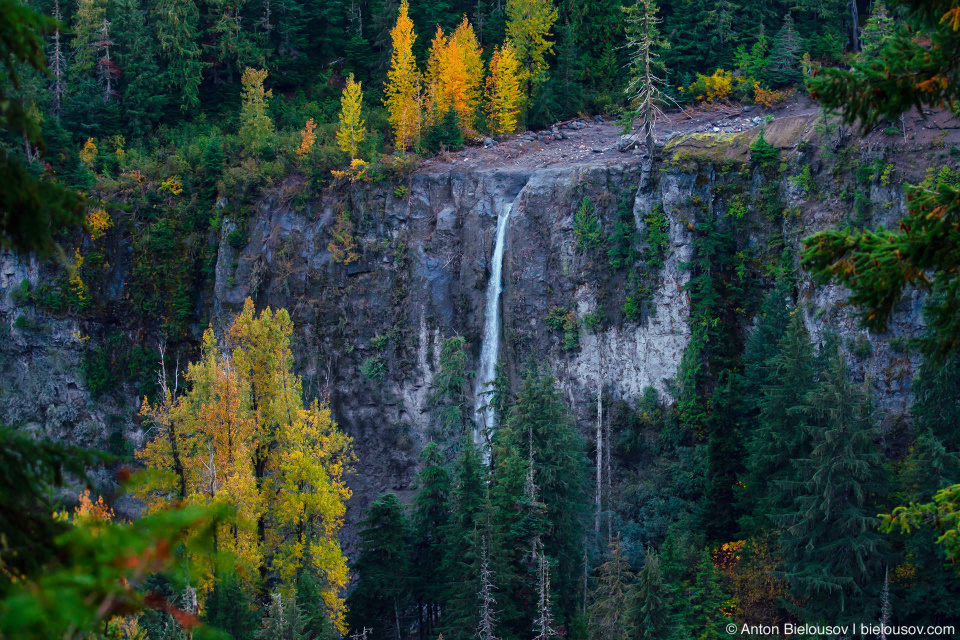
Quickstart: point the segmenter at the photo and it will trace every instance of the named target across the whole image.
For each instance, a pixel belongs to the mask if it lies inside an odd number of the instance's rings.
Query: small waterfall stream
[[[495,410],[486,406],[491,400],[490,392],[495,378],[500,334],[500,310],[499,305],[502,288],[502,269],[506,227],[514,203],[509,202],[501,205],[497,221],[496,238],[490,273],[486,291],[485,322],[475,389],[475,421],[477,426],[474,432],[474,441],[482,448],[484,444],[484,430],[490,435],[495,427]],[[485,461],[489,456],[485,450],[482,455]]]

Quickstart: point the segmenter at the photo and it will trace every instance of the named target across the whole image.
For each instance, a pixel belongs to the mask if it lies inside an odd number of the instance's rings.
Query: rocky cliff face
[[[221,331],[248,296],[261,306],[287,307],[295,322],[294,352],[307,395],[328,395],[339,423],[353,437],[359,460],[347,521],[355,523],[364,509],[381,491],[412,492],[419,452],[428,441],[452,436],[432,431],[430,397],[443,339],[464,335],[474,362],[479,352],[486,288],[498,212],[503,202],[515,202],[506,237],[501,358],[514,381],[530,359],[549,362],[575,414],[587,430],[593,417],[599,376],[606,398],[633,401],[650,385],[669,403],[683,354],[691,338],[689,280],[698,223],[739,203],[760,202],[768,185],[744,163],[757,130],[731,135],[698,134],[670,140],[661,160],[623,154],[546,167],[471,168],[445,163],[422,168],[401,187],[358,183],[303,206],[292,205],[293,179],[263,199],[249,223],[247,246],[236,251],[226,239],[234,227],[223,225],[212,299],[206,302],[214,328]],[[115,432],[137,446],[145,436],[136,423],[136,393],[128,387],[92,400],[81,366],[85,335],[103,335],[105,318],[53,318],[18,303],[15,291],[24,278],[35,286],[45,277],[42,266],[4,255],[0,267],[0,311],[2,319],[0,421],[89,446],[99,446]],[[799,249],[799,238],[848,217],[849,203],[836,194],[832,165],[817,152],[813,118],[800,118],[768,127],[766,137],[783,151],[784,164],[774,184],[787,214],[766,220],[747,205],[744,232],[761,254],[775,237],[779,247]],[[839,335],[856,375],[872,384],[891,422],[910,405],[910,383],[918,363],[897,340],[921,330],[920,298],[909,297],[888,336],[863,334],[844,302],[844,292],[834,287],[812,288],[795,263],[801,291],[799,307],[816,342],[831,330]],[[642,254],[650,240],[644,222],[656,210],[665,216],[667,232],[660,265],[644,276],[643,310],[626,316],[623,303],[638,287],[627,270],[610,268],[605,257],[579,251],[575,237],[575,212],[588,198],[608,236],[626,219],[640,232],[636,248]],[[889,225],[906,211],[898,185],[873,180],[868,190],[874,220]],[[332,260],[330,229],[345,220],[359,258],[346,265]],[[805,165],[822,192],[818,199],[790,179]],[[890,152],[851,145],[848,154],[865,163]],[[558,309],[572,317],[565,332],[552,329],[546,318]],[[44,324],[41,332],[14,321],[21,315]],[[122,251],[111,268],[123,270]]]

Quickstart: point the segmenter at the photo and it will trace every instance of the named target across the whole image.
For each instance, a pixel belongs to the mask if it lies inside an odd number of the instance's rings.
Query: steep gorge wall
[[[292,205],[293,180],[263,199],[249,223],[248,244],[238,251],[225,240],[234,227],[222,227],[210,311],[211,322],[219,332],[249,296],[262,306],[286,307],[294,318],[296,367],[309,396],[328,396],[341,426],[353,437],[359,460],[347,520],[355,524],[365,507],[383,491],[412,492],[420,449],[431,439],[450,440],[452,435],[433,431],[430,400],[443,340],[459,334],[467,339],[472,368],[480,351],[484,301],[498,213],[503,202],[515,202],[506,236],[501,356],[514,382],[530,359],[549,362],[575,415],[587,431],[594,417],[598,374],[608,399],[633,401],[650,385],[667,401],[691,335],[689,282],[699,226],[707,216],[722,217],[737,196],[742,202],[757,203],[766,180],[742,164],[755,133],[732,138],[699,135],[670,141],[662,159],[654,163],[626,154],[616,160],[545,168],[423,168],[402,187],[359,183],[304,206]],[[136,419],[137,395],[127,387],[93,400],[81,370],[84,336],[104,334],[103,318],[44,317],[44,332],[18,329],[13,320],[24,312],[12,293],[24,278],[35,285],[45,277],[43,266],[5,254],[0,262],[0,308],[4,329],[0,358],[5,381],[0,392],[0,421],[89,446],[102,446],[107,435],[118,432],[137,445],[145,436]],[[767,219],[751,204],[741,226],[750,248],[769,262],[774,245],[798,250],[800,238],[849,215],[849,203],[833,195],[832,181],[843,181],[818,154],[811,119],[770,127],[766,136],[784,151],[784,167],[774,182],[788,215]],[[794,263],[800,285],[799,306],[815,342],[835,330],[858,379],[869,380],[890,417],[906,412],[918,359],[890,345],[891,339],[916,335],[922,326],[919,296],[906,299],[888,336],[863,335],[837,287],[812,288]],[[666,215],[667,235],[662,267],[644,276],[648,289],[641,316],[630,321],[623,313],[630,271],[610,268],[604,254],[588,255],[576,248],[575,211],[589,197],[609,237],[626,210],[640,232],[654,209]],[[870,185],[875,221],[890,225],[906,211],[898,185]],[[347,211],[360,258],[351,264],[335,263],[329,250],[330,230]],[[569,349],[562,332],[551,330],[544,321],[554,307],[575,312],[579,345]],[[803,166],[810,166],[822,192],[819,198],[808,197],[789,179]],[[853,152],[866,160],[888,152],[859,146]],[[589,331],[584,319],[602,309],[603,322]],[[872,344],[872,355],[854,354],[856,339]],[[110,267],[120,275],[125,269],[120,251]],[[737,321],[749,326],[755,318],[744,316]]]

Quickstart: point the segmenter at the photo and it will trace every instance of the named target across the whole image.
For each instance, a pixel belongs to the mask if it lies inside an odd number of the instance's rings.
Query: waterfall
[[[483,431],[485,427],[490,434],[495,427],[495,413],[492,407],[483,408],[490,400],[491,396],[485,392],[490,391],[495,378],[500,334],[500,311],[499,304],[502,287],[502,267],[506,227],[513,203],[503,203],[500,208],[497,223],[496,238],[490,273],[486,291],[485,320],[475,391],[475,423],[474,440],[479,446],[483,446]],[[488,455],[484,451],[483,458],[488,460]]]

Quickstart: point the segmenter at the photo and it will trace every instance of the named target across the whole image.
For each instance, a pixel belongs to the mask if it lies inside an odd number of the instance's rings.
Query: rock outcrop
[[[221,332],[248,296],[260,306],[286,307],[294,317],[296,366],[309,396],[328,395],[338,421],[353,438],[359,459],[347,521],[356,522],[365,507],[383,491],[411,492],[420,449],[430,440],[452,437],[432,431],[430,399],[443,339],[464,335],[474,361],[479,353],[486,286],[498,211],[503,202],[516,201],[506,234],[501,355],[510,376],[516,379],[529,359],[549,362],[575,414],[587,428],[593,415],[598,374],[608,398],[633,401],[650,385],[668,402],[672,400],[672,384],[691,336],[689,282],[698,216],[717,216],[732,204],[727,187],[739,174],[746,202],[761,192],[760,179],[750,178],[749,147],[759,133],[755,130],[717,135],[702,133],[672,139],[656,162],[635,155],[542,168],[423,167],[402,186],[355,184],[302,206],[294,206],[281,188],[262,200],[248,223],[248,244],[237,251],[226,240],[235,226],[223,225],[211,299],[205,302],[215,329]],[[136,423],[137,397],[129,388],[92,400],[81,369],[85,335],[102,334],[110,320],[43,317],[44,330],[33,332],[15,318],[43,314],[17,303],[14,292],[24,278],[36,286],[44,269],[6,254],[0,265],[0,307],[3,331],[0,359],[5,380],[0,396],[0,421],[89,446],[99,446],[116,430],[136,447],[144,436]],[[812,336],[819,342],[828,330],[838,333],[857,376],[872,383],[889,415],[902,415],[910,403],[910,383],[918,363],[916,357],[890,346],[891,339],[916,335],[922,326],[918,296],[907,299],[888,336],[864,335],[844,304],[845,292],[835,287],[812,288],[795,263],[801,285],[799,305]],[[642,314],[629,320],[623,313],[627,276],[607,267],[605,255],[591,257],[577,248],[574,215],[585,198],[589,199],[607,235],[627,215],[639,231],[655,208],[666,216],[668,232],[663,263],[651,275]],[[845,205],[830,200],[814,202],[786,177],[814,163],[803,157],[813,138],[813,120],[801,118],[766,129],[766,139],[781,149],[788,167],[778,186],[787,216],[750,226],[751,244],[763,247],[774,234],[785,248],[799,249],[799,238],[843,219]],[[891,224],[906,211],[899,188],[876,184],[869,191],[882,223]],[[329,251],[331,229],[346,213],[356,242],[356,260],[338,264]],[[570,310],[577,320],[578,344],[572,348],[545,322],[552,309]],[[383,376],[372,378],[360,372],[373,361],[382,366]],[[595,315],[605,319],[591,330],[584,320]],[[870,354],[855,345],[868,340]]]

